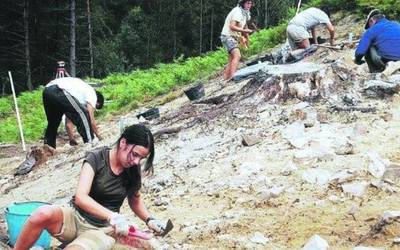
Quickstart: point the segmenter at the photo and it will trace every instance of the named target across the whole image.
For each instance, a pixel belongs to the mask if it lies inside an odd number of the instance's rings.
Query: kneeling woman
[[[153,173],[154,145],[153,136],[149,129],[142,125],[134,125],[127,127],[112,149],[105,147],[88,154],[83,164],[80,175],[76,193],[71,201],[72,207],[63,207],[52,205],[41,207],[32,214],[25,225],[17,241],[14,250],[29,249],[38,238],[43,229],[47,229],[49,233],[62,242],[68,244],[65,249],[111,249],[116,240],[104,232],[105,227],[113,226],[116,234],[128,235],[129,227],[127,219],[119,213],[121,205],[126,197],[133,212],[141,219],[157,234],[161,234],[164,229],[162,223],[150,215],[141,200],[139,191],[141,187],[141,169],[140,162],[146,159],[144,173],[148,175]]]

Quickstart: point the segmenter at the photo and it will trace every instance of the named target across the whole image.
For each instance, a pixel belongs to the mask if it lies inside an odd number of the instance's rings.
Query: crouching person
[[[133,125],[126,128],[113,148],[104,147],[88,154],[82,166],[76,192],[70,203],[71,206],[42,206],[31,215],[18,238],[14,250],[25,250],[31,247],[41,234],[42,230],[46,229],[51,235],[67,245],[65,249],[83,249],[88,250],[111,249],[115,242],[114,238],[106,234],[106,228],[112,226],[115,234],[128,235],[129,231],[129,225],[125,216],[119,213],[124,200],[128,197],[129,207],[156,235],[164,233],[164,227],[160,221],[151,216],[142,201],[139,193],[141,186],[141,162],[145,161],[143,172],[147,175],[153,174],[154,144],[153,136],[149,129],[142,125]]]
[[[389,61],[400,61],[400,23],[386,19],[384,14],[379,10],[376,9],[371,11],[367,17],[365,28],[365,32],[362,36],[359,44],[355,52],[355,63],[359,65],[365,62],[361,59],[364,57],[368,65],[369,70],[371,73],[375,73],[384,71]]]

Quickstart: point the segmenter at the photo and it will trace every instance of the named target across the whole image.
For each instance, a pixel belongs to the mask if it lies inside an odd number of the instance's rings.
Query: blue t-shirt
[[[382,18],[364,33],[357,48],[355,52],[356,57],[359,56],[364,56],[368,51],[371,46],[375,46],[379,55],[385,59],[397,61],[400,60],[400,25],[398,22],[390,21],[384,18]]]

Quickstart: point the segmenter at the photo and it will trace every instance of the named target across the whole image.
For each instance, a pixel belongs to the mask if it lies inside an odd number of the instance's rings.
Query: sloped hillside
[[[398,193],[400,172],[400,97],[397,93],[400,75],[393,75],[382,83],[381,76],[366,73],[366,65],[358,66],[352,63],[353,48],[345,46],[341,51],[320,47],[316,53],[289,67],[289,73],[261,72],[239,82],[226,82],[217,77],[205,83],[205,97],[197,102],[189,102],[180,89],[174,93],[178,97],[160,107],[161,118],[146,123],[156,134],[155,176],[144,180],[142,196],[150,211],[160,218],[173,220],[175,227],[165,238],[156,239],[153,244],[169,249],[300,249],[315,235],[319,235],[333,249],[352,249],[359,245],[396,250],[400,233]],[[0,163],[0,209],[15,201],[38,200],[64,205],[73,195],[83,157],[92,145],[72,147],[66,144],[59,148],[58,154],[26,176],[15,177],[11,174],[23,159],[13,148],[4,149]],[[357,23],[352,15],[339,14],[334,17],[339,41],[347,39],[348,31],[358,35],[362,32],[363,23]],[[119,116],[99,126],[107,138],[94,146],[112,145],[119,134]],[[135,116],[140,110],[125,115],[125,123],[138,122]],[[5,223],[2,215],[0,231],[3,239],[5,234]],[[315,67],[306,74],[301,74],[305,66]],[[129,214],[128,206],[124,203],[123,212]],[[131,220],[144,227],[133,215]],[[300,72],[293,77],[293,67]],[[307,85],[310,91],[301,91]]]

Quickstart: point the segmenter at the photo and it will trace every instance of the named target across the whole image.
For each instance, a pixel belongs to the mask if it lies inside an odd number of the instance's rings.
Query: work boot
[[[15,175],[23,175],[29,173],[35,166],[39,166],[47,161],[49,157],[53,156],[55,153],[55,149],[48,145],[46,144],[40,147],[36,146],[35,146],[31,148],[31,151],[27,156],[26,160],[22,163],[19,166],[14,174]]]

